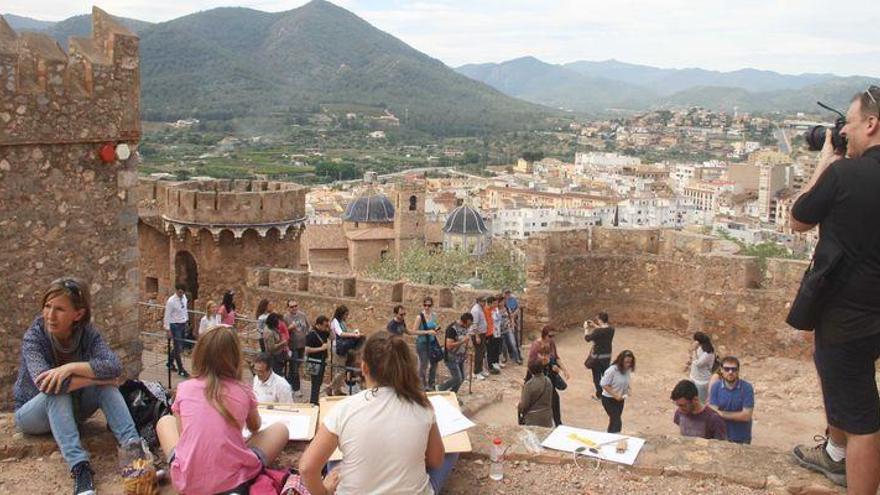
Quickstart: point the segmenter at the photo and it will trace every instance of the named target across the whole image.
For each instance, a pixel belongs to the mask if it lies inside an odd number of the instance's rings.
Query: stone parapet
[[[727,348],[760,356],[779,355],[802,357],[809,355],[809,347],[798,333],[785,324],[785,316],[807,263],[793,260],[768,260],[764,271],[757,258],[727,254],[716,250],[720,240],[705,236],[673,231],[650,229],[624,229],[595,227],[589,230],[544,233],[530,240],[527,246],[527,289],[525,297],[526,331],[536,333],[547,322],[563,328],[577,326],[600,311],[610,312],[614,324],[663,329],[684,335],[700,330],[707,331]]]
[[[56,41],[44,34],[26,32],[16,33],[0,15],[0,145],[121,142],[136,143],[140,138],[138,37],[96,6],[92,11],[93,33],[89,38],[70,37],[68,53],[64,53]]]
[[[237,238],[241,238],[247,230],[253,230],[262,237],[275,230],[281,238],[290,235],[297,235],[304,229],[306,188],[295,183],[251,180],[221,180],[174,182],[143,178],[138,183],[140,216],[146,219],[160,217],[166,228],[180,237],[185,231],[197,238],[199,230],[207,230],[218,240],[222,231],[229,231]]]

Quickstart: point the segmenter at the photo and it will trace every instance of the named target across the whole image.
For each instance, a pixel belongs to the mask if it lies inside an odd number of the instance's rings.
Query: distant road
[[[778,144],[779,151],[787,155],[791,153],[791,144],[789,139],[784,129],[779,127],[778,125],[774,123],[775,130],[774,133],[776,137]]]

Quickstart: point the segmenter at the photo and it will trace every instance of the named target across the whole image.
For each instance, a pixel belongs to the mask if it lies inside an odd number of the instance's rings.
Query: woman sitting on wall
[[[367,389],[338,403],[322,421],[315,437],[300,459],[300,471],[305,485],[313,495],[321,495],[335,491],[337,495],[368,493],[391,493],[429,495],[439,493],[458,456],[454,454],[445,455],[433,408],[421,386],[417,373],[416,358],[404,340],[383,331],[369,336],[364,346],[361,367]],[[323,481],[320,474],[337,446],[343,455],[341,463]],[[393,447],[384,449],[390,439],[394,439]]]
[[[74,479],[74,495],[94,494],[91,469],[88,453],[82,447],[78,426],[100,409],[120,445],[141,441],[125,402],[116,384],[122,373],[121,362],[91,323],[90,295],[88,286],[74,278],[62,278],[51,283],[42,297],[42,314],[37,316],[22,338],[20,366],[14,388],[15,425],[25,434],[41,434],[52,433]]]

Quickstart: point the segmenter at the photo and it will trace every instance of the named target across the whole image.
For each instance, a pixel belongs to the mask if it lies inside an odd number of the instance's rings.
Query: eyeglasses
[[[76,297],[81,297],[81,292],[80,288],[77,283],[70,279],[67,279],[62,282],[63,287],[69,291],[70,293]]]
[[[430,308],[430,307],[434,306],[431,304],[425,304],[422,306]]]
[[[738,371],[738,367],[732,367],[722,366],[722,370],[725,372],[729,372],[731,373],[736,372]]]

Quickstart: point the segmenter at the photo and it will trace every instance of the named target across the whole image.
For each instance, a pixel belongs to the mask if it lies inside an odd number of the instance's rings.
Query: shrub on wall
[[[413,283],[434,285],[449,286],[471,282],[475,275],[482,281],[482,288],[501,291],[506,288],[519,292],[525,285],[525,268],[522,262],[518,262],[506,251],[495,248],[490,249],[488,253],[481,257],[474,257],[460,250],[436,251],[423,247],[416,247],[403,252],[399,260],[389,258],[376,263],[366,269],[363,275],[367,277],[388,280],[405,280]]]

